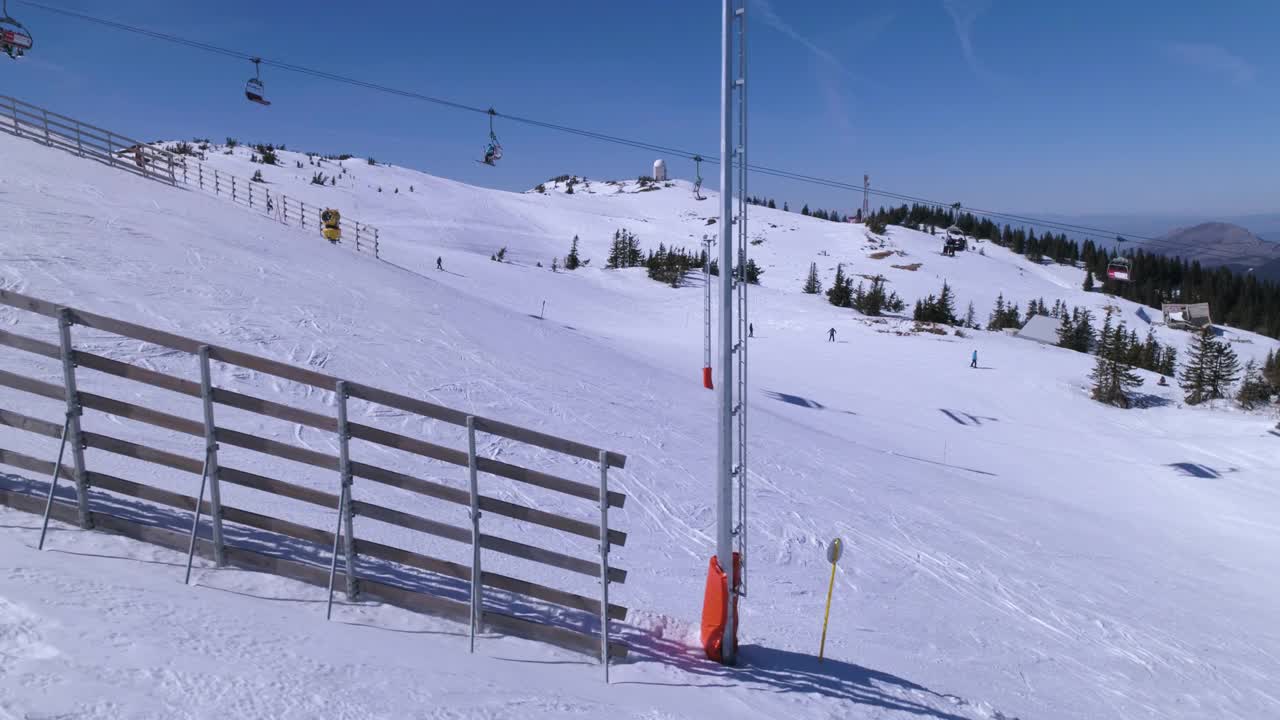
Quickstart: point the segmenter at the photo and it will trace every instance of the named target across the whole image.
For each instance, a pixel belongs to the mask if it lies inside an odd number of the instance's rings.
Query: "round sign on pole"
[[[827,557],[830,563],[834,565],[838,562],[842,554],[843,548],[842,542],[839,538],[835,538],[829,543],[827,550]]]

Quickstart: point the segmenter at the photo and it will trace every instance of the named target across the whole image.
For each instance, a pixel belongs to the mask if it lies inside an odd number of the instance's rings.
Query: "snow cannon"
[[[341,219],[340,212],[335,209],[328,208],[323,210],[320,215],[322,236],[326,239],[335,244],[341,241],[342,236],[340,223]]]
[[[713,555],[710,560],[705,589],[703,610],[701,624],[701,640],[708,659],[721,663],[725,627],[727,619],[727,602],[730,591],[726,572],[720,568],[717,556]],[[741,578],[740,554],[735,551],[732,556],[734,589],[740,588]],[[733,646],[737,647],[738,609],[737,604],[738,592],[733,594]]]

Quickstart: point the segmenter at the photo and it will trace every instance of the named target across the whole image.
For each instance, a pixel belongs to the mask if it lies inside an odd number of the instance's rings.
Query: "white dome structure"
[[[653,171],[652,176],[655,181],[667,181],[667,171],[665,161],[662,159],[656,159],[653,164]]]

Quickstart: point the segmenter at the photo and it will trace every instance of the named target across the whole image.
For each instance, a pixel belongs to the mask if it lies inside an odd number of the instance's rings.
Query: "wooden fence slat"
[[[178,455],[124,440],[89,432],[82,432],[86,447],[96,449],[199,475],[203,469],[202,461]]]
[[[6,371],[0,370],[0,385],[55,400],[65,400],[65,390],[60,386],[35,380]]]
[[[354,515],[367,518],[432,535],[463,543],[470,544],[470,530],[427,519],[415,515],[357,500],[352,500],[351,505]]]
[[[276,419],[330,432],[337,433],[337,423],[336,418],[296,408],[290,406],[219,388],[212,388],[212,396],[215,403],[251,412]]]
[[[193,397],[201,397],[200,383],[182,379],[169,375],[83,351],[75,351],[75,359],[77,364],[83,367]]]
[[[0,448],[0,465],[3,465],[20,469],[47,477],[52,475],[56,463],[37,459],[18,452]],[[60,468],[59,477],[65,479],[74,480],[74,470],[65,465]],[[79,525],[79,517],[77,514],[73,519],[75,524]]]
[[[329,470],[337,470],[339,458],[314,451],[236,431],[223,428],[216,428],[216,439],[229,445],[257,451],[277,457]]]
[[[6,331],[0,330],[0,344],[20,350],[57,360],[61,359],[60,347],[56,344],[50,343]]]
[[[79,395],[82,406],[91,409],[197,437],[204,437],[204,423],[172,415],[133,404],[90,393],[80,392]]]
[[[225,466],[219,465],[219,480],[223,482],[261,491],[331,509],[335,507],[338,501],[337,495],[285,482]]]
[[[597,563],[500,537],[482,534],[480,538],[481,547],[495,552],[599,578],[601,566]],[[469,545],[471,540],[469,529],[430,520],[406,513],[360,501],[352,501],[353,514]],[[616,568],[610,568],[610,577],[613,582],[625,583],[626,572]]]
[[[598,460],[601,449],[577,442],[561,438],[496,420],[477,417],[475,423],[476,430],[588,460],[594,461]],[[622,454],[608,451],[609,467],[621,469],[625,468],[626,456]]]
[[[59,313],[57,305],[9,290],[0,288],[0,303],[19,309],[57,319]]]
[[[224,521],[230,522],[276,533],[316,544],[323,548],[332,545],[334,535],[330,532],[225,505],[222,508]]]
[[[99,472],[87,471],[86,475],[90,486],[100,489],[115,492],[169,507],[192,512],[195,507],[195,498],[190,496],[123,479]],[[201,513],[207,515],[211,510],[211,504],[206,499],[201,506]]]
[[[61,439],[63,434],[63,426],[61,425],[0,408],[0,425],[9,426],[18,429],[56,439]]]
[[[356,550],[358,554],[401,564],[466,582],[471,580],[471,570],[469,566],[442,560],[373,541],[357,539]],[[599,613],[599,600],[499,574],[482,570],[481,579],[485,586],[592,613]],[[628,608],[610,603],[610,615],[612,619],[625,620]]]

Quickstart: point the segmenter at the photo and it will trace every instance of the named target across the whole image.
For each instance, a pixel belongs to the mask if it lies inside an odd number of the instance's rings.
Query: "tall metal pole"
[[[733,528],[735,517],[733,509],[733,467],[735,459],[733,413],[734,386],[733,379],[734,302],[733,155],[733,93],[735,86],[733,74],[733,58],[734,0],[722,0],[722,73],[720,171],[720,296],[721,306],[719,322],[721,355],[716,498],[717,536],[717,558],[720,568],[729,576],[730,592],[726,594],[727,608],[721,655],[723,664],[731,664],[736,656],[733,604]]]

